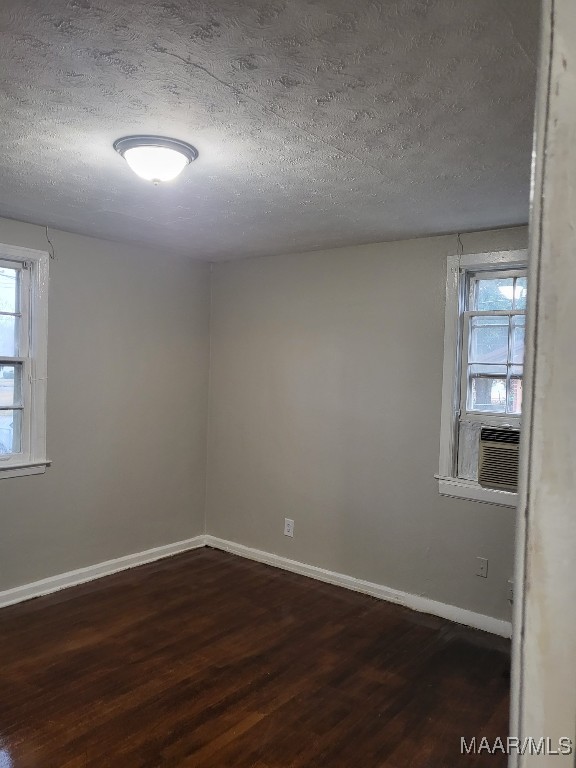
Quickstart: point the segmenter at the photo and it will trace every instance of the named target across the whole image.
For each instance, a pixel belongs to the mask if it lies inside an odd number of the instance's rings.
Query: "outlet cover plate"
[[[477,557],[477,566],[476,575],[483,578],[487,578],[488,574],[488,558]]]

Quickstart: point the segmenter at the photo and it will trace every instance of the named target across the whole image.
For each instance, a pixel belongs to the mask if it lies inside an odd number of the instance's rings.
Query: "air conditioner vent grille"
[[[518,445],[520,440],[520,432],[517,430],[508,429],[483,427],[481,431],[481,441],[501,442],[511,444]]]
[[[501,490],[516,492],[518,484],[519,458],[519,431],[515,430],[492,428],[483,428],[481,431],[478,473],[478,481],[480,485]]]

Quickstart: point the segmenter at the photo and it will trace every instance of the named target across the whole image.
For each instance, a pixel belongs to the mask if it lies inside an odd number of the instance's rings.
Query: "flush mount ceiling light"
[[[198,151],[191,145],[175,139],[157,136],[140,135],[120,138],[113,144],[114,148],[127,162],[130,167],[138,176],[155,184],[173,180],[182,172],[184,168],[198,157]]]

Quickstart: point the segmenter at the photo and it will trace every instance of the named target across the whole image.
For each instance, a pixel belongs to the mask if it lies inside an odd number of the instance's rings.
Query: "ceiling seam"
[[[260,102],[253,97],[246,94],[232,84],[220,78],[201,65],[189,59],[187,59],[162,47],[155,45],[156,52],[165,54],[174,58],[189,66],[201,71],[220,84],[230,90],[239,98],[244,99],[258,106],[263,112],[276,118],[281,121],[290,125],[292,129],[296,128],[302,133],[314,139],[329,148],[353,159],[360,163],[363,168],[372,170],[380,176],[387,176],[384,171],[366,162],[350,151],[337,146],[327,141],[316,134],[284,117]]]

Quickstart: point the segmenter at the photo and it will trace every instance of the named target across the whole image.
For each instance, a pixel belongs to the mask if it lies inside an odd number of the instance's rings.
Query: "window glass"
[[[508,413],[517,415],[521,415],[523,382],[522,380],[523,370],[521,366],[513,366],[511,369],[511,374],[509,383],[508,400]]]
[[[21,410],[0,410],[0,454],[17,453],[20,451],[20,441],[21,427],[20,429],[21,414]]]
[[[478,316],[471,319],[469,361],[471,363],[506,363],[508,359],[509,331],[509,318],[500,316]]]
[[[514,309],[519,310],[526,310],[527,285],[527,277],[520,277],[516,279],[514,295]]]
[[[507,367],[503,365],[470,365],[469,370],[469,380],[467,408],[471,411],[506,413],[506,389]]]
[[[4,407],[17,405],[21,405],[21,388],[22,368],[22,364],[0,364],[0,407]]]
[[[19,270],[2,267],[0,267],[0,312],[7,312],[16,313],[18,310],[18,282]]]
[[[476,280],[476,297],[471,302],[471,307],[480,311],[509,310],[513,310],[514,282],[513,278],[485,278]]]
[[[13,315],[0,315],[0,356],[9,357],[13,357],[18,355],[18,340],[19,318]]]
[[[524,361],[525,337],[525,316],[516,316],[512,318],[511,360],[512,363],[522,365]]]

